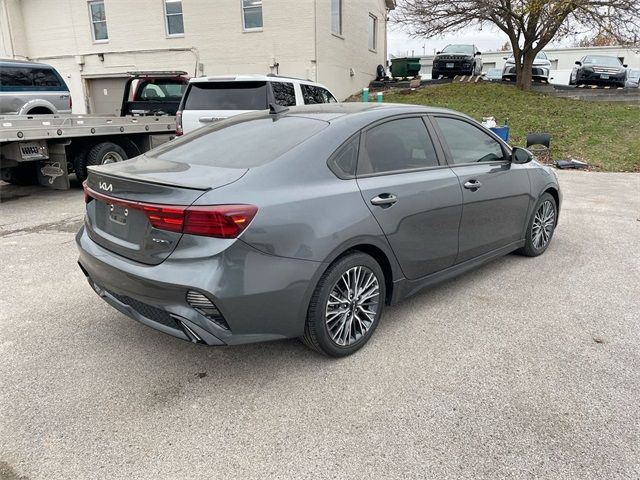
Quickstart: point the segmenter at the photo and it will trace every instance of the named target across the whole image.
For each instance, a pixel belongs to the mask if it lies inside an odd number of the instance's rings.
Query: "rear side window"
[[[292,83],[284,82],[272,82],[271,84],[275,100],[278,105],[285,106],[295,106],[296,102],[294,86]]]
[[[358,156],[358,151],[360,139],[360,135],[356,135],[344,144],[333,154],[328,163],[331,170],[340,178],[345,179],[352,178],[355,176]]]
[[[30,90],[66,90],[67,88],[60,78],[53,69],[49,68],[15,67],[9,66],[7,67],[0,67],[0,85],[6,90],[14,89],[23,91]]]
[[[32,69],[33,82],[34,86],[38,87],[42,86],[51,87],[61,87],[61,83],[60,80],[54,72],[50,69]]]
[[[268,163],[300,144],[327,127],[327,122],[313,119],[296,117],[284,117],[276,120],[261,113],[260,117],[239,119],[233,118],[221,121],[210,127],[202,128],[191,134],[165,144],[147,154],[165,160],[182,163],[206,165],[229,168],[251,168]]]
[[[256,81],[248,82],[195,82],[190,85],[185,102],[184,109],[187,110],[263,110],[267,108],[267,86],[266,82]]]
[[[306,104],[316,104],[331,103],[335,103],[338,101],[324,88],[312,85],[300,84],[305,105]]]
[[[387,122],[372,128],[365,133],[363,146],[360,150],[360,156],[358,164],[358,175],[373,174],[433,167],[439,165],[435,149],[422,118],[415,117],[413,118],[404,118]]]

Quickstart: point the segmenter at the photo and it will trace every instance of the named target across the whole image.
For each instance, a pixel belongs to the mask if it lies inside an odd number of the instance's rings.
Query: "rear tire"
[[[308,347],[327,356],[342,357],[350,355],[365,345],[377,327],[384,307],[386,290],[384,274],[379,264],[369,255],[356,251],[352,251],[337,259],[322,276],[311,299],[307,315],[304,335],[301,339]]]
[[[525,256],[533,257],[541,255],[548,248],[553,236],[557,222],[557,205],[553,196],[548,193],[544,193],[538,201],[534,209],[528,224],[525,241],[525,246],[515,252]]]
[[[87,169],[88,166],[95,166],[122,161],[128,159],[127,154],[123,148],[112,142],[102,142],[91,147],[87,154],[86,150],[79,151],[76,156],[74,161],[76,176],[81,183],[86,179],[88,174]]]

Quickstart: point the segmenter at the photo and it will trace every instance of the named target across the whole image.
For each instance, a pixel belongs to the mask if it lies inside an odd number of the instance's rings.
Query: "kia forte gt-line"
[[[512,148],[471,118],[449,110],[405,105],[365,104],[332,104],[290,108],[277,107],[224,120],[168,143],[131,160],[91,168],[85,185],[86,219],[77,236],[80,266],[97,295],[121,312],[153,328],[190,342],[208,345],[227,345],[299,337],[311,348],[331,356],[346,356],[364,345],[376,329],[384,309],[430,285],[466,271],[513,250],[532,257],[542,254],[550,244],[557,223],[562,194],[553,170],[537,163],[526,149]]]

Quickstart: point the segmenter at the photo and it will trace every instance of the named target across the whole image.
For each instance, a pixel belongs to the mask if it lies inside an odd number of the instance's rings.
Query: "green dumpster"
[[[391,71],[392,77],[396,78],[400,78],[417,77],[419,73],[421,68],[420,59],[419,57],[407,57],[403,58],[395,58],[391,60]]]

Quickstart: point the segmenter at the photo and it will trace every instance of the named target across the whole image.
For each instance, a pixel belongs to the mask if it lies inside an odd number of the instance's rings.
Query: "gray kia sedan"
[[[501,255],[516,251],[528,256],[539,256],[549,245],[557,223],[561,197],[557,178],[551,169],[537,163],[526,149],[512,148],[468,116],[452,111],[418,106],[353,103],[286,108],[279,107],[226,119],[124,162],[90,168],[85,187],[86,213],[85,224],[77,235],[80,267],[99,296],[118,310],[152,328],[198,344],[227,345],[299,337],[310,347],[329,356],[345,356],[364,346],[377,327],[385,305],[392,305],[428,286],[464,272]]]

